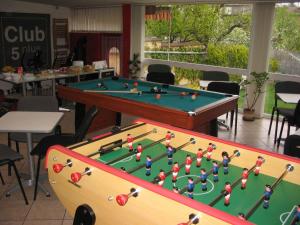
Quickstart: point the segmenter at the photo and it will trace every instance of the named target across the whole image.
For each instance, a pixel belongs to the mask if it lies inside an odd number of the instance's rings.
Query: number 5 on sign
[[[15,60],[19,60],[20,56],[19,49],[19,47],[12,47],[11,50],[11,59]]]

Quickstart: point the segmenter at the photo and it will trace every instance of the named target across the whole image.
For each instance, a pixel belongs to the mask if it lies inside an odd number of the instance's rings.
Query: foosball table
[[[233,224],[237,225],[260,224],[264,225],[291,224],[299,224],[300,210],[300,160],[293,158],[223,140],[167,125],[145,120],[138,120],[135,124],[117,131],[98,136],[83,142],[68,147],[56,146],[49,147],[46,163],[48,169],[49,181],[59,199],[74,218],[74,224],[96,225],[113,225],[117,224],[128,225],[144,224],[149,225],[189,225],[193,224],[206,225],[218,225]]]

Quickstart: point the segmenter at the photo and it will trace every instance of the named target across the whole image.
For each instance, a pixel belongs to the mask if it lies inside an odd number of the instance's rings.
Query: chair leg
[[[276,112],[277,113],[276,118],[275,130],[274,143],[275,144],[277,140],[278,125],[279,119],[279,114],[280,113]]]
[[[14,162],[13,161],[10,163],[14,169],[19,185],[24,199],[26,204],[27,205],[28,205],[28,201],[23,187],[18,171]]]
[[[8,145],[11,149],[11,142],[10,133],[8,133]]]
[[[39,180],[40,168],[41,158],[39,155],[38,160],[36,174],[35,182],[34,197],[34,201],[36,200],[38,189],[38,184]]]
[[[277,140],[277,147],[279,147],[282,136],[283,129],[285,121],[285,117],[282,122],[281,128],[280,132],[279,137]]]
[[[20,142],[16,141],[16,149],[18,153],[20,152],[19,143]]]
[[[237,133],[237,129],[238,117],[238,105],[236,105],[235,114],[235,129],[234,134],[236,137]]]
[[[5,183],[2,175],[0,171],[0,177],[2,185],[5,185]]]
[[[288,122],[288,126],[287,137],[290,135],[290,124]]]
[[[271,117],[269,126],[268,135],[270,135],[272,125],[273,121],[273,119],[275,111],[275,107],[273,107]]]
[[[234,115],[234,111],[233,109],[230,113],[230,127],[231,129],[233,125]]]

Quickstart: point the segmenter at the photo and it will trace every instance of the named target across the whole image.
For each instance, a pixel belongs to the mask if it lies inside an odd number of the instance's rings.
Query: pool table
[[[86,109],[92,105],[96,105],[99,109],[100,113],[93,124],[93,130],[98,129],[113,125],[120,125],[120,118],[118,112],[128,114],[169,124],[178,127],[205,133],[210,135],[217,136],[217,117],[231,111],[237,110],[237,106],[238,96],[231,95],[200,90],[196,90],[170,85],[165,85],[151,82],[131,80],[119,77],[110,77],[101,79],[77,83],[72,83],[67,86],[58,86],[58,95],[60,98],[76,102],[76,124],[79,124],[78,119],[82,118]],[[138,93],[131,92],[137,89]]]

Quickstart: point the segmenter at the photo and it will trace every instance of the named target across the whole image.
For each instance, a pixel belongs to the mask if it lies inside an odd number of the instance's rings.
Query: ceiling
[[[73,8],[81,7],[110,6],[126,4],[148,5],[171,4],[177,4],[181,3],[182,4],[202,2],[209,3],[239,3],[264,2],[297,2],[300,0],[296,1],[286,0],[50,0],[52,1],[46,0],[19,0],[22,1],[40,3],[51,5],[59,6],[63,6]]]

